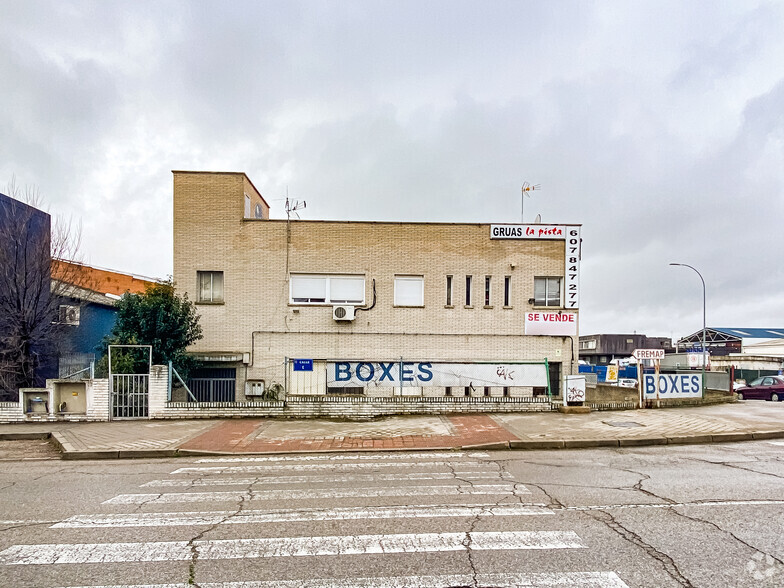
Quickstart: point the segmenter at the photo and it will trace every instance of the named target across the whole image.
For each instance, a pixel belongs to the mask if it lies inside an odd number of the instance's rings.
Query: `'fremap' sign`
[[[702,396],[702,378],[701,374],[659,374],[659,398],[663,399],[670,398],[693,398]],[[656,385],[655,374],[644,374],[643,383],[643,390],[645,398],[652,399],[656,397]]]
[[[525,335],[577,336],[577,314],[569,312],[540,312],[532,311],[525,314]]]
[[[632,354],[633,357],[638,360],[647,360],[645,359],[654,360],[660,360],[664,358],[665,354],[664,349],[635,349]]]
[[[506,364],[500,363],[484,364],[395,361],[385,362],[363,362],[337,361],[327,363],[327,387],[367,387],[371,386],[404,387],[461,387],[472,386],[476,388],[487,386],[531,386],[546,387],[548,383],[547,369],[544,363],[526,364]]]
[[[564,284],[564,307],[570,309],[579,309],[579,284],[581,248],[580,225],[517,224],[505,224],[503,225],[491,225],[490,239],[523,239],[546,240],[564,240],[565,249]]]

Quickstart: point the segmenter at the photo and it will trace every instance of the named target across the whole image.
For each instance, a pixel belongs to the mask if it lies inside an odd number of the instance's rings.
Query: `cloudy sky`
[[[679,337],[702,327],[702,290],[698,275],[686,268],[668,267],[670,261],[694,264],[706,278],[708,326],[784,327],[784,3],[749,1],[405,1],[89,2],[0,0],[0,192],[11,182],[38,187],[50,213],[81,220],[85,261],[130,273],[164,277],[171,272],[171,169],[245,171],[281,218],[285,194],[308,202],[303,219],[519,222],[523,181],[543,186],[525,201],[526,220],[584,224],[581,332],[632,332]]]

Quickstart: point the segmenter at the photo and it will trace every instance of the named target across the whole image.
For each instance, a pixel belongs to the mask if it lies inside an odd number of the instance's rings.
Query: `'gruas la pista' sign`
[[[425,362],[407,361],[369,362],[336,361],[327,363],[327,386],[332,387],[367,387],[372,386],[403,387],[498,386],[532,386],[543,387],[547,386],[547,370],[544,363],[520,364],[493,363],[481,364]]]
[[[701,374],[659,374],[659,398],[663,399],[668,398],[693,398],[702,396],[702,378]],[[656,385],[655,374],[645,374],[643,381],[643,390],[646,398],[651,399],[656,398]]]

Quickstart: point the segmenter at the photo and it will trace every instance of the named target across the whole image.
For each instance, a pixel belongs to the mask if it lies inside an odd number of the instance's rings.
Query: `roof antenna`
[[[289,200],[288,189],[287,185],[286,192],[286,197],[285,208],[287,216],[287,221],[290,220],[291,213],[294,213],[298,220],[300,218],[299,214],[295,211],[306,208],[306,201],[300,201],[296,200],[292,201]]]
[[[527,181],[522,184],[521,207],[521,223],[524,223],[524,200],[525,196],[529,196],[528,192],[541,189],[541,184],[532,185]]]

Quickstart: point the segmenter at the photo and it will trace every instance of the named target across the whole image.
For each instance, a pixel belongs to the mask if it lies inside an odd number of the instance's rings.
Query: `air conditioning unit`
[[[333,307],[333,319],[336,321],[353,321],[355,317],[355,307],[351,305],[337,305]]]
[[[78,326],[80,322],[80,309],[78,306],[70,305],[59,305],[59,322],[62,324]]]

